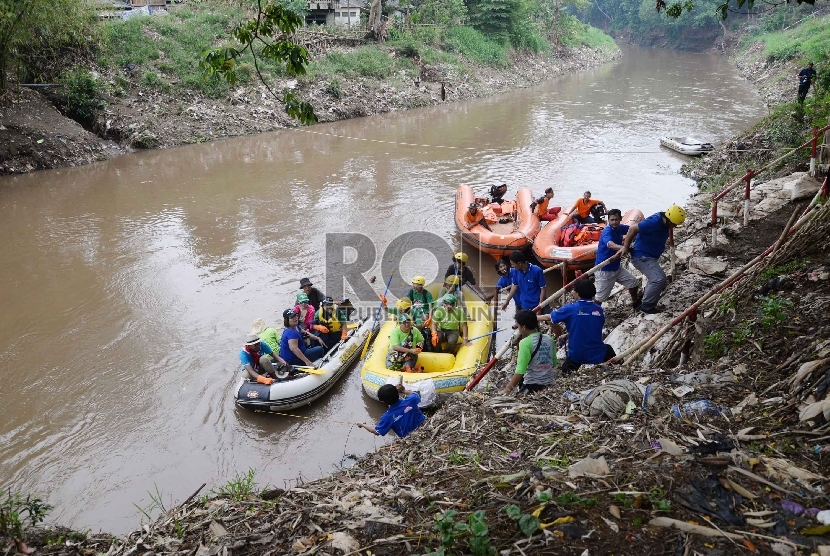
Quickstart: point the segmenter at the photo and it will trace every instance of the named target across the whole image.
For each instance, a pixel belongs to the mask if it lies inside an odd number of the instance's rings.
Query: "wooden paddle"
[[[382,300],[375,315],[372,327],[368,335],[361,354],[360,359],[362,360],[365,356],[372,336],[377,324],[378,318],[383,307],[383,302]],[[395,271],[393,270],[387,282],[383,295],[385,297],[388,293],[391,282],[394,275]]]

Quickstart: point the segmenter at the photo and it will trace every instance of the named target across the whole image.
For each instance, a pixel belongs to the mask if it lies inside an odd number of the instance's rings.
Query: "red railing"
[[[718,201],[724,197],[740,183],[745,181],[744,196],[744,226],[748,226],[750,207],[750,197],[751,183],[752,179],[763,171],[773,166],[799,150],[811,146],[810,171],[810,175],[815,177],[815,169],[818,141],[820,136],[830,129],[830,124],[820,129],[813,127],[813,137],[800,146],[794,148],[783,155],[757,170],[748,169],[745,175],[727,185],[723,190],[712,197],[711,222],[711,242],[714,247],[717,243],[717,219]]]

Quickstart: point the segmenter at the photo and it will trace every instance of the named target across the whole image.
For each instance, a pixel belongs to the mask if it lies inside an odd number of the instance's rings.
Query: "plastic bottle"
[[[708,400],[698,400],[680,405],[677,404],[673,405],[671,411],[673,415],[679,418],[697,416],[716,416],[725,412],[722,407]]]

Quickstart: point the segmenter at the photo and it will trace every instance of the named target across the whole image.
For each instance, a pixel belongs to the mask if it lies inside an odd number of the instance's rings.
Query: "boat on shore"
[[[249,379],[244,371],[234,390],[234,399],[237,406],[249,410],[261,412],[279,412],[298,408],[310,404],[322,396],[337,383],[359,357],[364,344],[373,331],[373,319],[365,318],[353,323],[346,340],[335,345],[319,360],[315,362],[316,369],[303,372],[303,367],[298,367],[298,372],[290,374],[284,378],[275,380],[271,385],[263,385]]]
[[[483,252],[493,256],[496,260],[517,250],[522,251],[528,248],[539,232],[540,220],[530,207],[533,200],[532,191],[528,188],[520,188],[516,193],[515,200],[503,200],[500,204],[487,197],[476,197],[470,186],[462,185],[457,190],[455,198],[455,223],[464,241]],[[475,225],[468,229],[465,220],[465,214],[472,203],[478,204],[491,231],[480,225]]]
[[[388,319],[383,325],[373,342],[361,368],[362,386],[367,395],[373,399],[378,400],[377,393],[380,387],[403,376],[403,381],[410,384],[429,380],[433,382],[436,394],[455,392],[463,390],[472,375],[487,362],[493,335],[481,336],[492,332],[494,323],[489,304],[484,301],[469,287],[463,286],[461,295],[468,317],[468,337],[475,338],[469,346],[460,345],[456,354],[446,353],[424,352],[418,355],[417,366],[423,366],[422,372],[410,373],[387,369],[386,360],[389,349],[389,338],[392,331],[397,324],[394,319]],[[441,284],[431,284],[426,287],[436,299]]]
[[[692,137],[660,137],[660,145],[668,148],[685,155],[692,156],[697,156],[708,152],[714,150],[714,145],[699,140]]]
[[[562,229],[573,223],[572,217],[566,214],[561,215],[544,227],[535,240],[533,246],[533,252],[536,258],[543,267],[547,268],[565,262],[565,270],[590,268],[593,264],[596,256],[598,236],[606,225],[605,223],[585,225],[593,227],[594,235],[597,239],[578,245],[566,246],[562,244]],[[630,225],[643,220],[644,216],[639,209],[631,209],[623,214],[621,224]]]

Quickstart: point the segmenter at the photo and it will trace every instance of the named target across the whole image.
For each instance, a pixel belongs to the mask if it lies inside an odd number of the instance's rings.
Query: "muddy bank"
[[[22,88],[19,94],[7,94],[0,102],[0,175],[84,164],[113,157],[136,149],[163,148],[296,126],[262,84],[235,88],[227,99],[211,99],[192,91],[167,93],[141,86],[138,79],[126,73],[117,77],[130,81],[122,96],[106,98],[107,105],[89,131],[62,115],[42,93]],[[481,65],[463,58],[463,71],[449,65],[422,65],[420,81],[382,80],[364,78],[341,81],[338,90],[323,81],[300,85],[295,79],[273,83],[274,90],[293,89],[303,98],[311,102],[321,122],[339,120],[500,94],[519,88],[528,87],[557,76],[602,64],[620,56],[619,50],[608,52],[586,48],[559,50],[549,55],[513,54],[509,67],[501,69]],[[60,106],[61,94],[56,91],[48,96]],[[394,49],[387,48],[388,55],[396,56]]]

